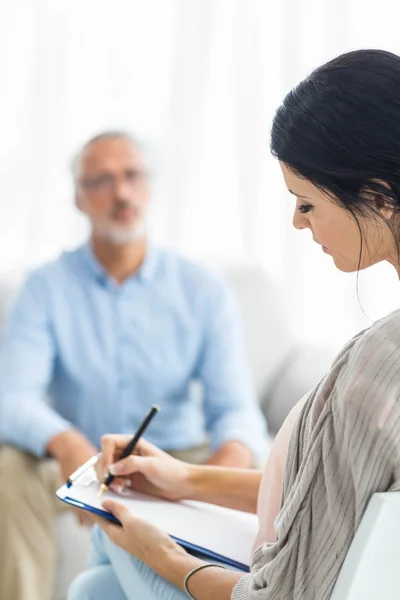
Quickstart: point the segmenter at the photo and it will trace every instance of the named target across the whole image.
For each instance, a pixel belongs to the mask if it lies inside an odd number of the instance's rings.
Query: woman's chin
[[[333,257],[333,260],[335,265],[337,269],[345,273],[352,273],[356,272],[361,271],[368,268],[371,265],[367,264],[363,264],[359,265],[358,262],[354,263],[354,262],[347,261],[341,260],[343,259]]]

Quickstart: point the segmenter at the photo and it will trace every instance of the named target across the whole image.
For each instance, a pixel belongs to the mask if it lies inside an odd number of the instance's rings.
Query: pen
[[[139,426],[135,434],[130,441],[122,453],[119,459],[120,460],[129,456],[132,452],[140,438],[150,423],[153,418],[160,410],[159,406],[153,405],[150,409],[142,422]],[[97,495],[99,497],[106,491],[114,479],[114,475],[109,474],[106,479],[104,483],[101,484],[99,491]]]

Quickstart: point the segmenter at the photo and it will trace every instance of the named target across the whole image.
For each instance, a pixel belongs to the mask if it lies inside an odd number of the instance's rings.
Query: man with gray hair
[[[89,218],[92,232],[88,243],[33,272],[20,292],[6,331],[0,362],[0,476],[3,483],[0,498],[0,598],[15,600],[49,600],[54,566],[54,517],[58,508],[54,490],[79,466],[98,452],[101,436],[108,432],[133,433],[151,403],[163,408],[147,434],[150,441],[182,460],[235,467],[248,467],[263,454],[265,436],[263,417],[258,409],[245,361],[237,307],[225,285],[211,273],[170,251],[155,247],[146,237],[146,219],[150,198],[149,172],[140,144],[126,132],[106,132],[90,140],[73,161],[77,208]],[[201,403],[193,399],[193,382],[200,382],[203,391]]]

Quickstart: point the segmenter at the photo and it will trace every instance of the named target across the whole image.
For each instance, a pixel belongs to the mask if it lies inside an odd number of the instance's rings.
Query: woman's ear
[[[378,211],[384,220],[389,221],[392,217],[394,213],[393,202],[387,192],[387,191],[391,189],[389,184],[382,180],[376,179],[372,179],[361,189],[361,197],[370,203],[372,209],[376,214]]]

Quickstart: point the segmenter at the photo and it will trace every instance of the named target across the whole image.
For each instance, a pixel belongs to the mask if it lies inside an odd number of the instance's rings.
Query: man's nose
[[[127,178],[123,177],[119,177],[115,179],[114,192],[114,197],[118,200],[130,200],[133,194],[132,191],[132,187],[128,182]]]

